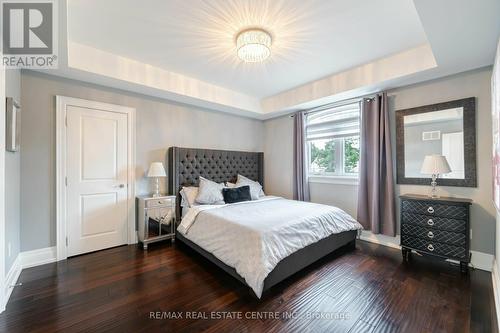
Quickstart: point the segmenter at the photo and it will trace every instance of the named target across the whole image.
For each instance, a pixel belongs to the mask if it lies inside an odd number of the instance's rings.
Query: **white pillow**
[[[198,187],[191,186],[189,187],[183,187],[180,193],[182,199],[181,202],[181,207],[189,208],[194,206],[195,204],[196,206],[196,198],[198,194],[199,190]]]
[[[224,203],[224,199],[223,197],[222,190],[224,187],[223,183],[219,184],[217,183],[202,177],[200,177],[199,188],[198,194],[196,198],[196,202],[202,204],[217,204]]]
[[[237,182],[235,183],[236,187],[239,187],[248,185],[250,188],[250,192],[252,200],[256,200],[260,198],[258,197],[265,196],[265,194],[260,183],[259,183],[248,178],[238,174]]]
[[[227,182],[225,184],[227,188],[235,188],[237,187],[235,183]]]

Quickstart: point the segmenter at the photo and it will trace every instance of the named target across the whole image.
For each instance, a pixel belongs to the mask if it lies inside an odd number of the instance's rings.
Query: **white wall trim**
[[[62,96],[56,96],[56,201],[56,238],[57,260],[62,260],[67,258],[67,252],[66,239],[67,235],[66,214],[66,188],[65,184],[66,170],[66,120],[67,106],[77,106],[87,108],[93,108],[110,112],[116,112],[126,114],[128,118],[128,164],[130,167],[128,171],[128,244],[133,244],[137,242],[137,238],[135,230],[135,148],[136,144],[135,121],[135,109],[130,107]]]
[[[318,175],[310,175],[307,180],[311,183],[335,184],[339,185],[343,185],[358,186],[359,184],[359,178],[357,177],[334,176]]]
[[[20,262],[20,255],[18,255],[12,264],[10,269],[6,276],[4,289],[5,301],[4,307],[6,306],[9,299],[16,283],[21,273],[22,269]]]
[[[378,234],[374,234],[369,231],[363,230],[361,234],[360,239],[366,241],[377,244],[397,249],[401,249],[400,244],[400,236],[392,237]],[[487,271],[492,272],[493,267],[494,256],[491,254],[471,250],[471,262],[469,266],[479,269]],[[455,262],[454,260],[450,260],[448,261]]]
[[[492,272],[493,269],[494,255],[485,253],[471,250],[471,265],[476,268],[479,269],[487,271]]]
[[[361,233],[360,239],[363,240],[373,243],[397,249],[401,249],[400,244],[400,236],[392,237],[378,234],[374,234],[369,231],[363,230]]]
[[[497,323],[500,323],[500,278],[498,268],[498,264],[496,260],[496,258],[493,263],[492,278],[492,283],[494,295],[495,306],[497,319]]]
[[[5,302],[4,302],[3,306],[4,310],[5,308],[14,288],[14,286],[17,282],[23,269],[37,266],[55,262],[57,261],[57,254],[56,247],[50,247],[46,248],[43,248],[30,251],[26,251],[19,253],[6,276],[6,281],[3,294]]]
[[[0,66],[0,313],[4,312],[6,302],[4,293],[5,287],[5,245],[6,241],[5,224],[5,110],[5,70],[3,66]],[[0,52],[0,57],[2,56],[2,52]]]
[[[43,248],[30,251],[24,251],[19,254],[19,260],[21,269],[24,269],[41,265],[49,263],[57,262],[57,251],[56,247],[46,247],[48,248]]]

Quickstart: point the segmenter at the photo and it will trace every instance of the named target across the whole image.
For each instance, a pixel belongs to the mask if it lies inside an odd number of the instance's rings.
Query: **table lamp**
[[[450,173],[451,169],[447,161],[445,156],[434,154],[425,156],[420,173],[425,174],[432,175],[432,179],[431,184],[432,188],[430,197],[437,198],[436,191],[436,187],[437,183],[436,181],[440,174]]]
[[[153,197],[158,197],[162,195],[160,195],[159,184],[159,178],[162,177],[166,177],[166,173],[163,164],[160,162],[152,162],[150,166],[149,171],[147,175],[148,178],[155,178],[155,191],[153,195]]]

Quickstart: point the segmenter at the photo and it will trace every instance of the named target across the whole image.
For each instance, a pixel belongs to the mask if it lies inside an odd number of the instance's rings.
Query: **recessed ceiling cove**
[[[60,24],[61,66],[47,73],[143,94],[207,109],[265,119],[353,97],[442,77],[492,64],[500,29],[497,14],[500,10],[500,1],[442,0],[438,1],[420,0],[193,0],[69,0],[60,2]],[[243,36],[244,31],[259,32]]]
[[[68,2],[68,36],[71,41],[220,86],[259,98],[267,97],[338,72],[426,43],[426,37],[413,4],[412,0],[307,0],[269,0],[265,1],[229,0],[151,0],[147,1],[125,0],[73,0]],[[247,63],[239,58],[235,41],[238,33],[250,27],[256,27],[269,33],[272,38],[272,54],[265,62]]]

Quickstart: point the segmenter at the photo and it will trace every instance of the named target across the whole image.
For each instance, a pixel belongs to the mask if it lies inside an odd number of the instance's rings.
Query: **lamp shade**
[[[445,156],[439,155],[426,155],[420,171],[423,174],[428,174],[433,175],[450,173],[451,169],[447,161]]]
[[[166,173],[163,164],[160,162],[154,162],[152,163],[151,163],[147,177],[166,177]]]

